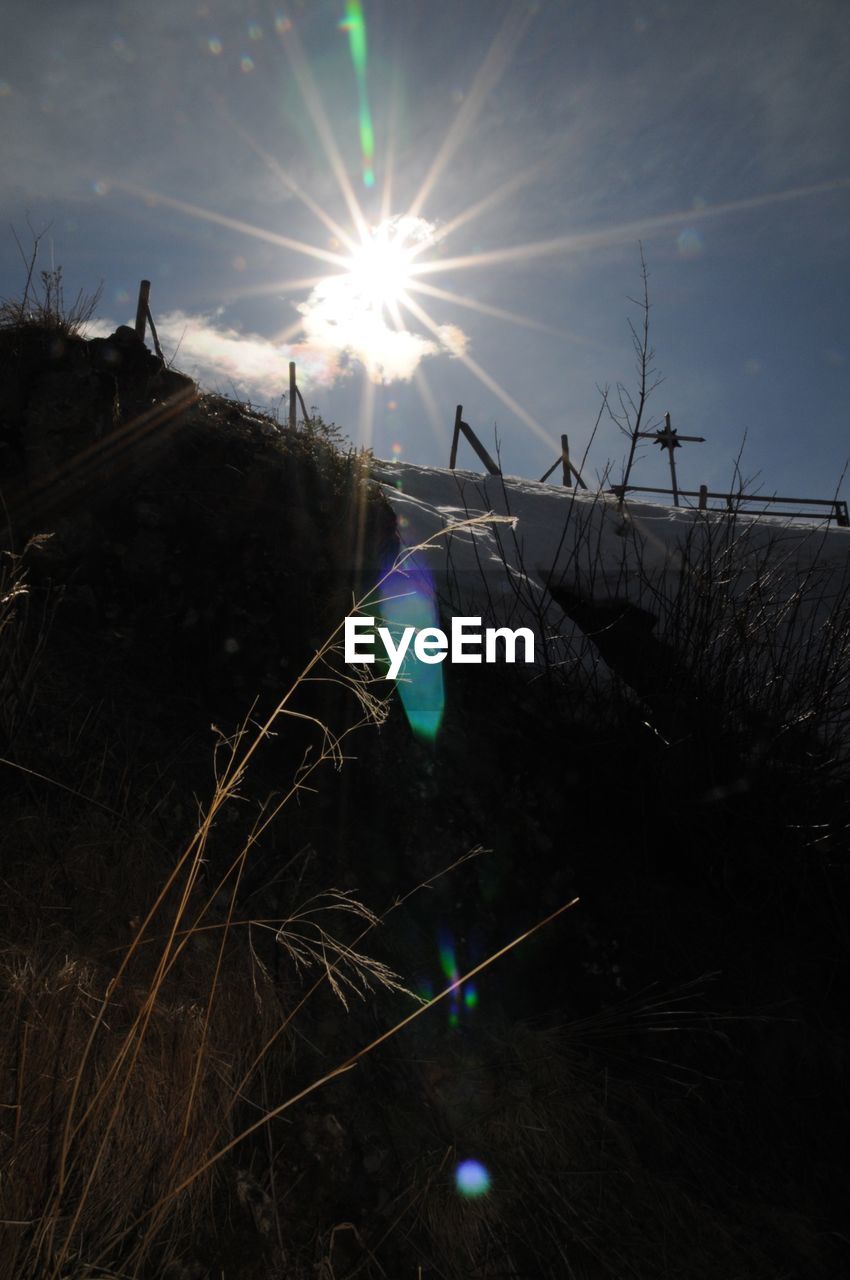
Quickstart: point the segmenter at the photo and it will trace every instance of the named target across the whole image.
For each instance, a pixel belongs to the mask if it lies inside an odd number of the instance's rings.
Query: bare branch
[[[630,439],[630,447],[623,473],[622,486],[627,486],[635,461],[641,431],[644,429],[647,403],[652,393],[663,379],[656,376],[654,365],[655,352],[650,343],[650,307],[648,281],[648,270],[642,242],[639,242],[642,287],[642,297],[628,299],[641,309],[642,316],[638,327],[629,319],[629,324],[636,364],[637,380],[637,400],[619,383],[617,389],[622,415],[612,415],[620,428]]]

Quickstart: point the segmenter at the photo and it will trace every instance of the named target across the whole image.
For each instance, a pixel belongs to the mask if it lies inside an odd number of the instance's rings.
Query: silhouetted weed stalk
[[[25,561],[26,549],[22,556],[0,551],[0,651],[3,657],[3,665],[0,669],[0,731],[4,743],[12,743],[17,724],[26,713],[28,698],[43,636],[41,631],[35,647],[27,643],[26,628],[20,615],[28,610],[30,600],[26,585]]]
[[[360,942],[384,920],[347,892],[329,888],[276,921],[236,919],[238,890],[251,852],[268,828],[326,764],[343,767],[349,735],[386,719],[389,695],[377,696],[371,675],[340,663],[344,618],[259,727],[248,717],[236,734],[217,743],[215,792],[193,835],[170,871],[102,994],[96,965],[54,955],[45,965],[38,950],[9,949],[3,958],[8,996],[7,1024],[17,1029],[7,1066],[17,1083],[2,1223],[7,1273],[21,1280],[136,1274],[154,1259],[161,1268],[200,1227],[216,1162],[273,1119],[342,1073],[534,931],[527,931],[427,1002],[418,999],[389,967],[360,951]],[[302,1008],[323,983],[343,1002],[381,987],[418,1001],[415,1009],[371,1042],[243,1128],[234,1123],[234,1108]],[[237,802],[246,774],[261,745],[289,720],[305,724],[318,733],[288,789],[261,807],[239,852],[209,892],[200,892],[210,836],[227,806]],[[227,943],[253,926],[270,928],[297,970],[317,970],[315,981],[285,1015],[268,974],[251,947],[250,988],[266,1029],[261,1049],[221,1060],[218,1038],[247,1012],[238,1000],[246,985]],[[293,704],[300,688],[316,680],[336,683],[355,697],[361,716],[340,734]],[[23,599],[21,582],[14,574],[2,595],[0,644],[15,645],[11,610]],[[383,584],[429,543],[403,551],[383,579],[352,607],[352,614],[374,609]],[[347,917],[361,927],[353,943],[337,938],[337,924]],[[57,1097],[47,1098],[38,1076],[53,1077],[63,1121],[56,1133]],[[174,1001],[183,983],[193,989],[190,1000]],[[199,965],[195,949],[211,945]]]
[[[78,335],[95,313],[102,293],[102,284],[92,295],[80,290],[69,304],[64,297],[63,267],[51,263],[50,268],[36,270],[43,240],[50,228],[38,232],[28,223],[33,245],[27,253],[13,227],[12,233],[25,269],[25,279],[22,293],[17,297],[0,299],[0,328],[39,331],[44,334],[60,337],[70,337]]]

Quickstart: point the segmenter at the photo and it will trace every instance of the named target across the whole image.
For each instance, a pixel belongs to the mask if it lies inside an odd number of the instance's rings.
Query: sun
[[[378,312],[395,308],[411,286],[416,248],[411,235],[419,229],[404,224],[423,221],[396,217],[387,219],[374,228],[361,233],[361,243],[351,254],[347,274],[347,282],[353,292],[368,307]]]
[[[240,127],[223,106],[224,117],[290,195],[297,199],[329,235],[325,242],[309,243],[128,182],[112,182],[129,193],[321,263],[323,274],[295,279],[262,281],[232,297],[309,293],[293,305],[299,317],[274,335],[274,342],[303,359],[308,352],[327,365],[331,379],[347,374],[356,360],[364,370],[361,412],[365,437],[370,437],[374,386],[413,381],[436,438],[441,438],[444,428],[422,361],[443,353],[456,360],[536,436],[557,452],[555,436],[468,353],[469,337],[455,322],[440,321],[432,313],[433,304],[458,308],[570,339],[575,336],[513,311],[440,286],[434,281],[440,274],[521,261],[584,246],[581,236],[570,235],[547,241],[446,257],[444,250],[449,236],[522,188],[537,167],[515,173],[449,219],[422,216],[439,187],[439,183],[508,63],[525,25],[512,5],[448,130],[405,213],[393,213],[396,101],[391,101],[380,198],[371,198],[367,210],[358,198],[296,28],[289,20],[276,29],[348,216],[342,223],[306,190],[255,137]],[[366,93],[366,44],[362,5],[350,0],[343,26],[348,31],[357,80],[363,183],[368,190],[375,186],[375,146]],[[376,224],[370,226],[369,209],[375,210]]]
[[[357,357],[371,383],[378,384],[411,379],[423,359],[442,350],[458,351],[466,339],[456,325],[435,326],[433,334],[415,332],[405,322],[402,311],[416,305],[409,296],[420,264],[414,260],[436,240],[436,224],[408,213],[388,216],[371,228],[362,218],[354,232],[333,237],[347,252],[334,258],[340,269],[315,280],[308,299],[297,306],[303,318],[302,332],[311,347]]]

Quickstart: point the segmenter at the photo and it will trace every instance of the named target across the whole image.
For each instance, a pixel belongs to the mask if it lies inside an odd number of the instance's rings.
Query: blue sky
[[[101,328],[130,319],[140,278],[152,279],[151,305],[167,352],[206,386],[270,406],[287,390],[287,360],[296,359],[305,400],[379,455],[446,466],[455,404],[491,448],[497,427],[505,471],[534,479],[554,460],[561,431],[568,431],[574,457],[585,450],[600,406],[600,387],[635,386],[629,327],[640,286],[639,239],[649,268],[655,366],[664,380],[649,403],[654,415],[708,441],[678,451],[679,483],[725,488],[746,431],[742,470],[767,492],[829,497],[850,452],[850,77],[850,25],[843,0],[668,0],[486,1],[296,0],[288,6],[214,0],[205,3],[6,0],[0,65],[1,215],[28,244],[27,218],[44,236],[41,265],[62,264],[68,297],[102,283]],[[603,416],[585,467],[590,482],[609,464],[619,479],[626,441]],[[24,274],[13,236],[0,232],[0,297],[18,294]],[[648,485],[667,483],[664,458],[648,445],[632,479]],[[366,53],[359,81],[352,54],[360,10]],[[372,126],[375,156],[363,155],[363,124]]]

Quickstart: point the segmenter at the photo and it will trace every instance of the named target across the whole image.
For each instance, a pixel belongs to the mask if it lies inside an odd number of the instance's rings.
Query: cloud
[[[384,316],[373,308],[365,307],[347,277],[341,276],[327,279],[314,288],[308,300],[297,307],[304,318],[304,330],[308,346],[334,353],[339,357],[353,357],[360,361],[372,381],[406,381],[412,377],[422,360],[440,350],[437,343],[403,328],[395,330],[388,325]]]
[[[438,330],[441,346],[449,355],[458,358],[465,354],[468,346],[468,337],[459,327],[453,324],[440,325]]]
[[[455,325],[448,324],[437,327],[438,342],[402,327],[392,328],[383,314],[373,308],[364,308],[351,292],[344,277],[323,282],[314,290],[309,300],[298,307],[303,316],[307,345],[343,357],[353,357],[360,362],[373,382],[409,381],[426,358],[442,353],[457,357],[464,353],[468,344],[467,336]]]
[[[293,359],[297,362],[299,383],[305,391],[318,386],[329,386],[347,373],[338,353],[332,350],[319,350],[302,343],[283,344],[254,333],[244,333],[225,323],[216,315],[193,315],[177,310],[156,317],[157,333],[167,358],[172,359],[175,367],[195,378],[202,387],[230,390],[232,386],[249,398],[271,401],[279,398],[288,388],[288,362]],[[115,330],[116,323],[110,320],[97,320],[87,326],[87,336],[107,336]]]
[[[202,387],[236,391],[250,399],[273,403],[288,389],[288,364],[292,359],[297,363],[299,384],[306,393],[316,387],[329,387],[352,373],[352,358],[360,361],[374,382],[408,380],[425,357],[442,353],[457,356],[466,351],[467,336],[453,324],[439,326],[439,342],[405,330],[392,330],[376,312],[345,313],[340,307],[337,291],[320,286],[302,307],[306,340],[294,343],[280,343],[256,333],[240,331],[215,314],[192,314],[179,310],[156,316],[157,333],[166,355],[177,368],[195,378]],[[86,327],[87,336],[109,336],[120,322],[99,318]]]
[[[454,324],[436,325],[434,339],[410,330],[401,323],[401,310],[393,305],[394,325],[388,322],[386,309],[373,297],[375,282],[368,279],[368,271],[329,277],[314,288],[307,300],[299,305],[308,346],[331,354],[344,361],[357,359],[373,382],[410,381],[424,359],[440,354],[458,357],[463,355],[468,345],[467,335]],[[420,229],[402,224],[425,223],[420,219],[401,219],[396,221],[406,239],[428,243]],[[395,291],[390,282],[389,291],[391,301]],[[403,281],[399,282],[398,293],[403,293]]]
[[[329,386],[351,374],[357,361],[375,384],[410,380],[424,359],[440,354],[459,359],[467,352],[468,336],[455,324],[432,325],[433,337],[405,328],[397,300],[403,296],[414,251],[434,243],[434,225],[421,218],[407,215],[389,219],[373,230],[373,241],[365,243],[361,261],[353,256],[351,270],[322,279],[297,307],[302,317],[300,340],[288,342],[241,330],[225,322],[221,310],[203,315],[176,310],[156,316],[160,343],[175,365],[205,386],[231,386],[251,399],[276,400],[288,387],[288,362],[297,361],[299,382],[304,389]],[[89,326],[90,335],[108,335],[116,325],[105,319]]]

